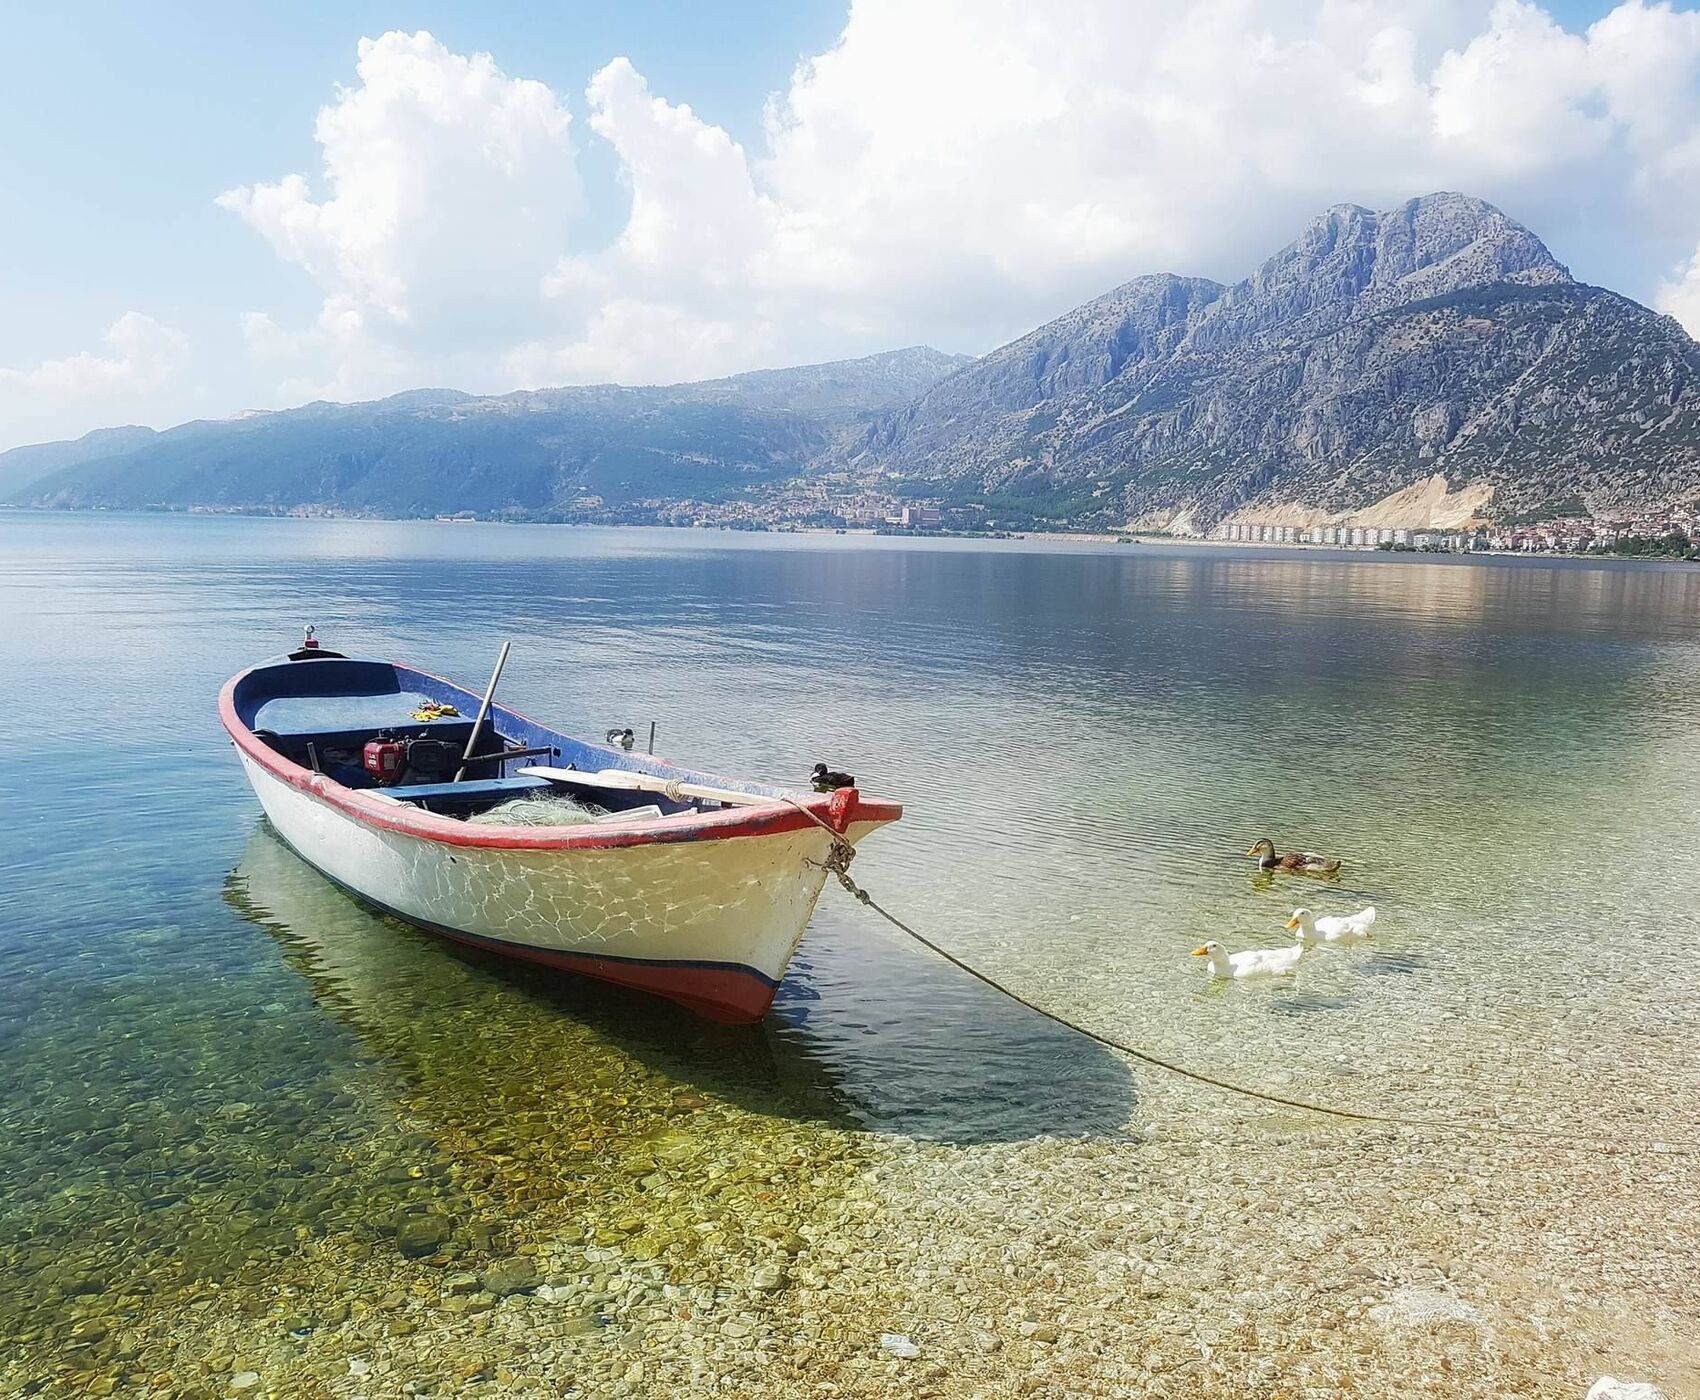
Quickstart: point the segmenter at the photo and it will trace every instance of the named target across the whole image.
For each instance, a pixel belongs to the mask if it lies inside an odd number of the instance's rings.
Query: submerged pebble
[[[500,1261],[485,1269],[479,1277],[485,1289],[497,1297],[526,1292],[537,1287],[540,1280],[535,1260],[517,1257]]]
[[[1666,1400],[1664,1393],[1656,1387],[1647,1383],[1627,1382],[1608,1375],[1599,1378],[1587,1393],[1586,1400]]]

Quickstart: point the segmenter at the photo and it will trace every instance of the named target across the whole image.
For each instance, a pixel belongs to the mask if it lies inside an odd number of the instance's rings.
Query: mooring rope
[[[880,905],[848,872],[856,851],[845,836],[799,801],[786,795],[785,800],[831,836],[833,845],[827,861],[816,863],[835,876],[842,887],[858,902],[940,958],[1001,995],[1073,1033],[1144,1064],[1224,1092],[1283,1107],[1344,1120],[1385,1125],[1461,1132],[1496,1133],[1543,1139],[1565,1147],[1604,1152],[1625,1151],[1625,1145],[1586,1140],[1576,1135],[1497,1122],[1480,1123],[1358,1110],[1289,1097],[1206,1074],[1094,1030],[1035,1003],[939,945]],[[1660,1141],[1647,1148],[1659,1155],[1700,1156],[1700,1144]]]

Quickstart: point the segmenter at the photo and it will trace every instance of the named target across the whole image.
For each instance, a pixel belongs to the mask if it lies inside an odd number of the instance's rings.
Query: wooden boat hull
[[[227,686],[222,709],[248,778],[272,827],[295,852],[349,892],[387,913],[458,942],[663,995],[718,1021],[749,1022],[764,1016],[823,889],[833,836],[800,811],[784,805],[591,826],[526,828],[470,824],[401,805],[373,792],[354,790],[291,762],[255,738],[231,697],[240,677]],[[851,788],[804,804],[853,843],[901,812],[894,804],[863,802]]]

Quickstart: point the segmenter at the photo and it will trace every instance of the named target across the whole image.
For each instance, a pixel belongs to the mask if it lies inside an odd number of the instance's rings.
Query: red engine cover
[[[405,745],[395,741],[373,740],[366,743],[363,752],[363,768],[374,777],[378,785],[392,785],[401,776],[405,760]]]

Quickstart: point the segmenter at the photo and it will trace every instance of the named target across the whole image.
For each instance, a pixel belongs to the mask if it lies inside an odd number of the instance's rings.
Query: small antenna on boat
[[[656,731],[656,722],[652,719],[649,723],[649,731],[647,751],[649,755],[653,756],[654,752]]]

